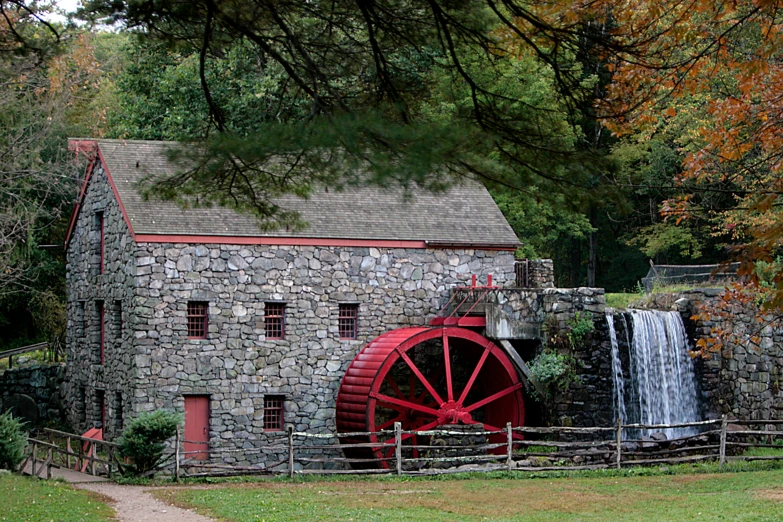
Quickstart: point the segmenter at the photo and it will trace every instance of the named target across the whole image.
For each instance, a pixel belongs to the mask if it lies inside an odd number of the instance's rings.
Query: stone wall
[[[536,288],[554,288],[555,284],[553,260],[549,259],[533,259],[529,261],[528,269],[529,271],[529,278],[531,283],[531,287]]]
[[[697,370],[705,402],[705,409],[710,417],[726,414],[733,418],[753,420],[783,419],[783,324],[766,317],[759,323],[760,312],[754,307],[735,304],[732,311],[732,320],[720,325],[738,334],[744,333],[749,338],[747,342],[727,342],[719,352],[711,352],[708,358],[698,359]],[[715,325],[713,321],[693,318],[700,305],[709,305],[719,300],[723,290],[717,289],[698,289],[678,294],[658,297],[656,305],[679,309],[686,319],[686,324],[693,339],[712,337],[711,328]]]
[[[580,345],[573,347],[557,346],[558,352],[573,357],[576,362],[575,368],[578,379],[564,392],[557,395],[550,410],[538,412],[539,419],[528,420],[559,425],[590,426],[607,426],[612,424],[613,383],[611,376],[611,351],[605,314],[605,294],[602,288],[589,288],[558,289],[554,288],[528,289],[505,288],[492,292],[488,297],[488,301],[494,304],[514,322],[527,324],[527,328],[520,328],[516,331],[528,333],[538,332],[529,336],[530,343],[516,346],[519,353],[529,363],[542,348],[545,336],[564,335],[577,316],[592,318],[596,330]],[[538,329],[529,327],[536,324]],[[537,406],[531,402],[530,406]]]
[[[17,409],[21,416],[32,423],[61,422],[65,420],[65,404],[61,390],[65,375],[65,368],[63,364],[54,365],[38,365],[21,368],[8,369],[0,374],[0,413],[12,408]]]
[[[132,351],[134,315],[128,312],[133,303],[135,262],[133,241],[103,169],[98,162],[93,171],[67,251],[67,361],[65,392],[68,398],[68,421],[75,430],[82,432],[100,423],[102,392],[106,418],[105,434],[108,439],[116,437],[129,413],[134,391],[133,386],[134,372]],[[100,360],[100,321],[98,315],[98,301],[104,301],[105,343],[104,364]],[[100,233],[96,214],[103,212],[104,230],[104,272],[99,274],[100,252]]]
[[[162,408],[183,411],[185,395],[208,395],[210,399],[210,436],[212,448],[251,448],[265,445],[279,435],[264,432],[263,406],[265,394],[285,396],[285,420],[299,431],[334,432],[336,393],[345,370],[360,348],[380,334],[402,326],[423,325],[441,309],[452,285],[469,283],[471,273],[484,279],[491,273],[498,284],[514,284],[514,259],[509,252],[456,249],[441,250],[341,247],[159,244],[141,243],[136,254],[137,291],[134,298],[136,386],[135,413]],[[208,339],[187,338],[187,302],[191,300],[208,302]],[[266,302],[285,303],[285,339],[271,341],[265,338],[264,315]],[[358,337],[354,340],[340,339],[337,314],[341,303],[358,304]],[[227,462],[252,462],[253,454],[225,456]]]

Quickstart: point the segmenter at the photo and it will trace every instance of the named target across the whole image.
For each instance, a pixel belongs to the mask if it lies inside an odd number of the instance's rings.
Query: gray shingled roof
[[[485,188],[477,182],[467,182],[440,195],[421,191],[404,201],[401,191],[374,187],[348,188],[343,192],[325,191],[315,193],[307,200],[291,197],[283,207],[298,211],[308,226],[297,232],[282,231],[260,232],[255,217],[222,207],[184,209],[171,201],[145,200],[138,194],[135,185],[142,177],[176,172],[178,167],[167,160],[166,151],[174,143],[155,141],[97,140],[106,164],[136,234],[248,236],[391,240],[414,240],[443,243],[507,246],[519,245],[517,237]]]

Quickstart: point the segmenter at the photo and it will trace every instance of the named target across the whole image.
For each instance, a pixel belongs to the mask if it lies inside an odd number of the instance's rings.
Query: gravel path
[[[102,483],[88,483],[74,484],[74,487],[95,492],[111,498],[114,502],[113,506],[117,513],[118,519],[123,522],[213,522],[213,521],[192,511],[169,505],[158,500],[145,490],[150,489],[143,486],[118,485],[114,483],[104,482]]]

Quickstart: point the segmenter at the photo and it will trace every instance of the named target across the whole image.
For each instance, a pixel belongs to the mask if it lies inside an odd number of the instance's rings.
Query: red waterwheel
[[[448,424],[483,424],[486,430],[497,431],[505,428],[507,422],[520,427],[524,422],[524,402],[521,383],[511,361],[502,350],[489,340],[473,331],[457,327],[428,328],[419,327],[398,329],[383,334],[364,347],[350,364],[342,381],[337,398],[336,419],[338,433],[373,432],[393,429],[394,422],[401,422],[403,430],[428,430]],[[387,467],[394,450],[390,448],[353,448],[344,450],[347,458],[375,459],[367,463],[352,463],[353,467]],[[343,444],[393,442],[393,435],[340,437]],[[414,434],[404,434],[403,439],[407,445],[427,444]],[[505,442],[505,435],[490,436],[490,442]],[[406,455],[418,458],[418,451],[411,448]]]

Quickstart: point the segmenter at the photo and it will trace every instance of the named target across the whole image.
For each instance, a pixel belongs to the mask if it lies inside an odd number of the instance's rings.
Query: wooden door
[[[209,434],[209,396],[203,395],[198,396],[185,396],[185,419],[184,444],[185,458],[199,460],[208,460]]]

